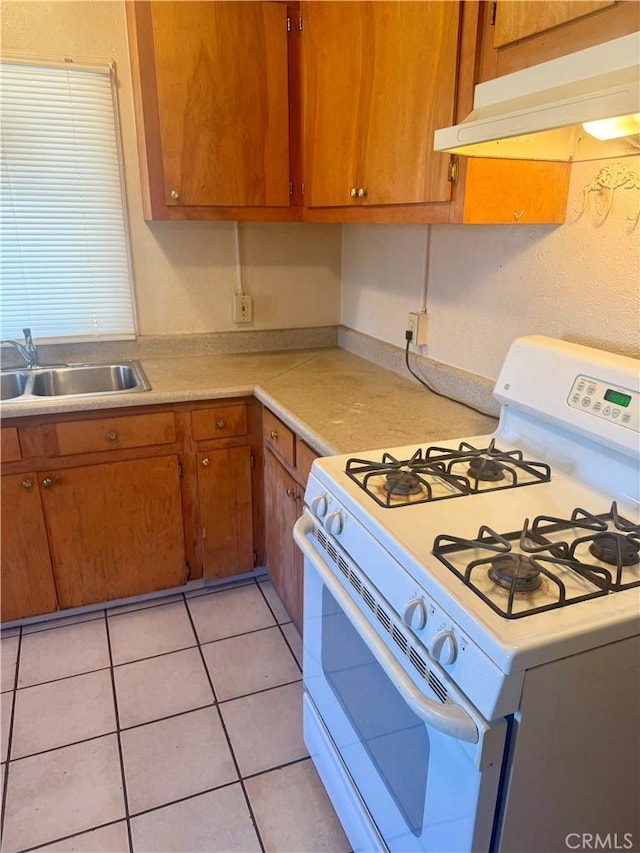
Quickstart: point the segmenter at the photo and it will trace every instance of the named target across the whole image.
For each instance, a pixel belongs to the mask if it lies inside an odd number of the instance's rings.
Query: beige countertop
[[[321,454],[348,453],[383,447],[389,447],[491,433],[498,424],[494,418],[480,414],[452,400],[435,395],[416,383],[337,347],[324,349],[217,355],[148,358],[140,360],[151,386],[151,391],[97,397],[52,398],[32,401],[9,400],[0,405],[2,418],[21,417],[38,414],[64,413],[242,396],[253,394]]]

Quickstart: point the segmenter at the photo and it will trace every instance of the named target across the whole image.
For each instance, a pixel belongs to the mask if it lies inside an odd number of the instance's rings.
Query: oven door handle
[[[294,525],[294,538],[307,560],[312,564],[325,585],[330,591],[378,663],[415,714],[427,724],[437,730],[456,739],[471,743],[478,743],[479,739],[478,727],[469,713],[459,705],[450,703],[444,704],[426,697],[415,685],[378,635],[334,574],[311,545],[307,537],[314,532],[314,524],[308,516],[302,516]]]

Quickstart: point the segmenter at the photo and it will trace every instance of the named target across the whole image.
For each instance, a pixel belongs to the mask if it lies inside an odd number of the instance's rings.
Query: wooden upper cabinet
[[[127,16],[146,218],[243,218],[242,208],[285,208],[283,219],[289,217],[290,193],[289,125],[289,82],[286,4],[270,2],[224,2],[220,0],[153,0],[128,3]]]
[[[640,3],[636,0],[498,0],[494,3],[486,2],[480,71],[480,80],[484,81],[535,65],[640,30]]]
[[[615,5],[615,0],[564,0],[553,0],[553,2],[528,2],[514,2],[514,0],[501,0],[496,6],[494,40],[494,48],[512,43],[526,37],[540,33],[604,8]]]
[[[411,204],[449,201],[450,185],[447,179],[449,156],[434,153],[431,144],[435,128],[451,124],[454,116],[460,3],[450,2],[393,2],[364,0],[360,2],[303,2],[303,118],[305,207]]]

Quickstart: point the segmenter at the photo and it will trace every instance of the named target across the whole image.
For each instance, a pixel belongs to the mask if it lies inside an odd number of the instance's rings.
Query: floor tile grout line
[[[257,583],[258,588],[265,602],[276,622],[276,624],[284,641],[292,655],[296,664],[302,673],[302,668],[283,630],[282,626],[285,624],[293,624],[293,620],[285,623],[280,623],[264,591],[260,588],[260,584]]]
[[[76,617],[61,617],[58,619],[42,620],[41,622],[34,622],[21,626],[25,637],[33,634],[37,634],[57,628],[73,627],[80,624],[101,620],[104,615],[104,608],[94,611],[90,611],[92,618],[78,618],[78,621],[68,622],[63,623],[64,619]],[[80,614],[80,615],[88,617],[89,614]],[[23,629],[34,628],[31,630],[25,630]]]
[[[260,847],[261,853],[266,853],[259,826],[244,783],[239,765],[218,701],[212,677],[208,668],[191,613],[187,605],[186,609],[195,634],[198,639],[198,648],[201,660],[205,673],[210,685],[216,706],[219,720],[227,743],[243,794],[245,801]]]
[[[22,648],[22,628],[20,628],[16,653],[16,659],[14,677],[14,685],[12,693],[11,712],[7,742],[7,752],[5,766],[3,770],[4,775],[2,801],[0,809],[0,846],[1,848],[5,829],[6,805],[9,786],[9,776],[10,760],[13,736],[13,731],[15,719],[15,712],[17,697],[17,686],[19,674],[20,660]]]
[[[123,790],[123,797],[127,832],[129,848],[130,853],[133,853],[133,844],[128,797],[121,736],[119,710],[113,662],[113,656],[108,617],[105,610],[104,619],[110,663],[110,673],[116,725],[117,731],[117,740],[120,768]]]
[[[103,829],[115,825],[124,821],[124,818],[118,818],[118,819],[86,829],[68,835],[45,841],[33,847],[23,848],[15,853],[28,853],[50,847],[50,845],[59,843],[79,837],[86,833]]]
[[[18,756],[11,758],[9,763],[13,765],[24,760],[37,757],[76,745],[84,744],[99,740],[99,739],[117,734],[117,729],[112,730],[75,741],[58,745],[25,755]]]

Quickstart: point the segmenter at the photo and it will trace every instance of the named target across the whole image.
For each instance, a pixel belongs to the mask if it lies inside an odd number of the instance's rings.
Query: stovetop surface
[[[311,505],[314,495],[329,494],[345,513],[344,530],[338,540],[349,550],[349,525],[364,529],[414,578],[419,588],[448,613],[452,620],[506,672],[528,666],[638,633],[640,598],[640,587],[604,594],[592,580],[561,569],[562,577],[570,596],[577,597],[593,593],[593,597],[558,609],[543,610],[523,618],[509,619],[494,610],[474,590],[467,588],[457,575],[432,553],[435,538],[443,535],[475,540],[482,525],[501,535],[513,534],[537,516],[569,518],[576,507],[594,515],[610,513],[612,500],[618,500],[618,512],[633,524],[640,524],[640,510],[637,503],[623,495],[612,494],[581,481],[569,465],[551,466],[551,480],[533,482],[524,487],[490,490],[446,499],[391,508],[367,495],[345,471],[352,454],[316,460],[306,498]],[[420,447],[402,447],[356,454],[359,459],[378,460],[386,451],[399,460],[410,458]],[[462,440],[480,448],[488,446],[493,436],[478,436],[444,442],[440,446],[456,448]],[[553,583],[543,576],[539,597],[543,606],[554,597]],[[382,592],[397,611],[401,614],[404,601],[393,601],[393,577]],[[496,434],[496,445],[502,450],[513,451],[516,447]],[[640,570],[636,567],[630,570],[634,579],[640,579]],[[493,597],[499,600],[507,593],[498,590]],[[456,554],[456,560],[466,562],[466,555]],[[518,612],[524,595],[516,596]],[[469,560],[482,558],[478,553],[470,553]],[[350,554],[358,563],[367,557]]]

